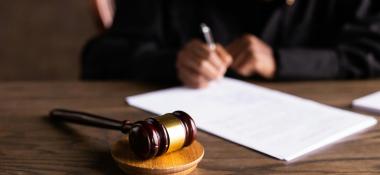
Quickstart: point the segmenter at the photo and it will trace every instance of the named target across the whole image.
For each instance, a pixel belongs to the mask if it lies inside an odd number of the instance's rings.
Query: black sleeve
[[[378,1],[362,1],[363,3],[356,13],[356,19],[353,21],[344,25],[341,32],[341,36],[336,45],[330,48],[288,48],[278,49],[276,52],[277,71],[275,75],[277,79],[335,79],[361,78],[380,77],[380,5]]]
[[[155,1],[143,0],[118,0],[116,4],[116,9],[114,22],[111,28],[102,35],[91,40],[85,47],[82,54],[82,79],[132,79],[158,81],[172,82],[176,81],[176,76],[175,63],[177,48],[165,42],[163,22],[163,5],[160,0]]]

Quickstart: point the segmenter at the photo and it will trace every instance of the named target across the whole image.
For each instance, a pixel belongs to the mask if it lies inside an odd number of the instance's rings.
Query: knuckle
[[[248,42],[250,42],[252,39],[252,35],[248,34],[245,34],[243,37],[244,40]]]
[[[244,40],[247,44],[249,46],[255,45],[254,44],[256,41],[256,37],[252,35],[248,34],[244,36]]]

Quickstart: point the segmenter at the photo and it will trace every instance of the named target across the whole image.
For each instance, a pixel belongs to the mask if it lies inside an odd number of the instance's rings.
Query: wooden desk
[[[0,174],[118,174],[122,174],[111,158],[108,145],[121,136],[118,132],[80,126],[53,123],[45,117],[51,108],[61,107],[87,111],[120,119],[127,118],[134,120],[143,119],[151,115],[140,110],[128,106],[123,102],[124,96],[145,92],[163,87],[155,85],[127,82],[35,82],[16,82],[12,83],[0,83]],[[194,174],[218,175],[223,174],[300,174],[309,175],[330,173],[335,174],[380,174],[380,126],[378,125],[366,132],[348,138],[332,146],[319,150],[291,163],[283,162],[200,131],[198,139],[204,144],[206,151],[205,157]],[[368,81],[313,82],[271,83],[258,83],[264,86],[280,90],[331,105],[348,109],[352,100],[380,89],[380,80],[370,80]]]

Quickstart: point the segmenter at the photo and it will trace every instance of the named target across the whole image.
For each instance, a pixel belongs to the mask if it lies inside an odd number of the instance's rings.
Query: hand
[[[210,81],[221,78],[223,77],[227,69],[230,65],[232,61],[232,58],[229,54],[221,45],[217,44],[215,49],[213,50],[204,43],[199,40],[195,39],[186,44],[184,48],[180,50],[177,56],[176,69],[177,67],[178,76],[184,85],[195,88],[202,88],[207,86]]]
[[[227,51],[231,54],[233,58],[233,62],[231,68],[239,74],[245,77],[251,76],[256,73],[265,78],[269,79],[273,78],[276,68],[275,60],[273,54],[272,48],[265,43],[254,35],[246,35],[236,40],[227,46]]]

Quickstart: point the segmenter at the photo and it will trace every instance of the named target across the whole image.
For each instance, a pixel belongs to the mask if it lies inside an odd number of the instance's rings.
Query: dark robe
[[[116,4],[117,9],[112,27],[101,35],[91,40],[84,48],[82,57],[82,79],[131,79],[168,82],[177,80],[175,65],[177,54],[183,45],[193,38],[203,39],[199,25],[203,22],[209,25],[212,30],[216,42],[226,45],[244,34],[251,34],[256,35],[272,47],[275,55],[277,69],[275,73],[276,80],[329,79],[351,79],[376,77],[380,76],[380,0],[296,0],[292,5],[283,0],[235,0],[231,1],[195,0],[118,0]],[[226,75],[237,77],[236,73],[230,70]]]

